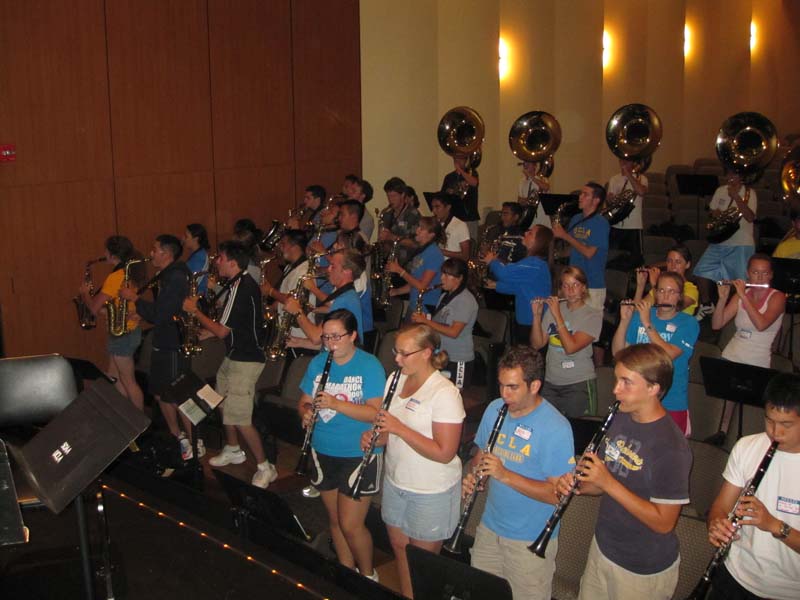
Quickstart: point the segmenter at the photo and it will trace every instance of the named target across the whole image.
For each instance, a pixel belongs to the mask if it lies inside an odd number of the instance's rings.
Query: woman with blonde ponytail
[[[438,554],[443,542],[452,535],[460,515],[460,499],[461,461],[457,455],[465,413],[461,396],[454,384],[438,371],[449,362],[447,352],[441,349],[441,338],[427,323],[408,325],[399,331],[393,350],[396,362],[401,371],[395,396],[388,410],[379,411],[375,422],[381,434],[377,444],[386,445],[384,488],[382,502],[382,512],[396,560],[402,594],[412,598],[411,579],[405,551],[408,543]],[[370,432],[365,432],[361,445],[367,444]]]

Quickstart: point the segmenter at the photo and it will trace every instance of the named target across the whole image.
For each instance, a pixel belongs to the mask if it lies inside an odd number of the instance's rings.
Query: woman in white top
[[[469,261],[470,247],[470,236],[468,227],[466,223],[453,215],[452,199],[443,194],[432,197],[430,205],[431,210],[444,229],[446,241],[442,248],[442,252],[446,258],[459,258],[465,261]]]
[[[786,298],[784,293],[769,287],[773,274],[771,258],[767,254],[757,253],[751,256],[747,263],[747,282],[737,278],[729,283],[718,283],[718,301],[712,317],[712,328],[716,330],[722,329],[731,319],[735,319],[736,331],[733,337],[728,343],[722,353],[723,358],[740,363],[769,368],[771,363],[771,347],[782,321]],[[721,430],[711,441],[722,442],[730,424],[734,403],[726,400]],[[735,296],[729,299],[731,288],[735,289]]]
[[[465,412],[459,390],[438,371],[448,363],[447,353],[440,349],[440,336],[427,324],[410,324],[399,331],[393,350],[396,362],[402,371],[395,396],[388,410],[379,411],[375,421],[380,433],[378,445],[386,444],[384,487],[381,510],[395,556],[402,594],[412,598],[411,579],[405,549],[408,543],[438,554],[443,541],[451,536],[458,522],[460,510],[461,461],[457,455]],[[365,432],[361,445],[368,443],[370,432]]]

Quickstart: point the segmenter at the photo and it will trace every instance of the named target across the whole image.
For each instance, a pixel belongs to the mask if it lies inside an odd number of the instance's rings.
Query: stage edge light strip
[[[188,524],[175,518],[140,501],[136,500],[130,496],[115,489],[103,483],[102,487],[104,491],[115,493],[120,498],[128,501],[142,509],[147,511],[176,525],[192,532],[204,539],[216,544],[222,549],[235,554],[241,558],[260,567],[271,574],[278,577],[291,585],[308,593],[322,600],[330,600],[329,598],[315,591],[306,584],[296,580],[248,554],[203,532]]]

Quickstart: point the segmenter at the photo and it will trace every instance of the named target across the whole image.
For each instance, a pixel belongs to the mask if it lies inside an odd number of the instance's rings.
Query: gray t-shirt
[[[562,345],[551,311],[548,310],[542,317],[542,329],[548,337],[548,347],[546,363],[545,381],[553,385],[567,385],[582,382],[595,378],[592,344],[573,354],[566,354]],[[573,312],[568,309],[566,304],[562,304],[560,308],[566,327],[571,334],[580,331],[590,335],[595,341],[599,338],[602,326],[602,312],[586,304],[582,306]]]
[[[612,476],[638,497],[657,504],[683,505],[689,503],[689,477],[692,461],[692,454],[687,441],[668,414],[651,423],[636,423],[627,412],[616,415],[599,452]],[[600,550],[605,557],[617,565],[639,575],[649,575],[663,571],[672,565],[679,556],[679,544],[674,530],[664,534],[654,532],[616,501],[605,493],[601,500],[595,535]]]
[[[455,339],[441,334],[442,347],[448,354],[450,361],[457,362],[461,361],[468,362],[474,360],[474,348],[472,335],[473,327],[477,318],[478,304],[472,293],[465,289],[437,312],[432,320],[445,325],[451,325],[455,322],[462,322],[466,324],[460,333]]]

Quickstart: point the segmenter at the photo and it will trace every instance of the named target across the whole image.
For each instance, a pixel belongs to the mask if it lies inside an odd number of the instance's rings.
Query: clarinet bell
[[[537,556],[543,559],[545,558],[546,549],[552,532],[549,528],[544,528],[536,540],[527,549]]]

